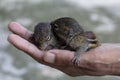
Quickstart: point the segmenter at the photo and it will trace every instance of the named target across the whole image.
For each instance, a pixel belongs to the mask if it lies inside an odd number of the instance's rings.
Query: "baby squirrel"
[[[37,24],[34,29],[34,32],[30,38],[30,41],[36,45],[39,49],[44,50],[49,50],[55,48],[57,48],[57,42],[51,30],[51,26],[50,23],[45,22],[41,22]]]
[[[52,30],[52,31],[55,36],[56,37],[57,37],[59,44],[62,40],[63,43],[60,44],[64,44],[65,47],[63,47],[69,49],[67,50],[71,50],[75,51],[74,57],[71,61],[73,65],[78,66],[80,65],[80,55],[86,52],[87,51],[97,47],[98,45],[99,47],[99,42],[94,32],[90,31],[84,31],[84,30],[80,24],[79,26],[79,24],[75,19],[68,17],[62,17],[64,18],[60,18],[55,20],[51,22]]]

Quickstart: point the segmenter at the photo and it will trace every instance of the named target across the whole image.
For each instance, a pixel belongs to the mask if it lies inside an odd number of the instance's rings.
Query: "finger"
[[[53,63],[59,65],[65,65],[65,66],[69,64],[70,64],[71,61],[74,56],[74,52],[65,50],[51,50],[47,52],[44,56],[44,61],[49,63]]]
[[[21,25],[19,23],[15,22],[10,22],[8,25],[9,30],[16,34],[20,35],[21,37],[28,40],[28,39],[31,35],[33,33],[29,31]]]
[[[13,34],[12,34],[8,36],[8,41],[12,44],[17,48],[25,52],[32,57],[38,61],[40,61],[41,60],[43,56],[43,52],[41,51],[35,46],[26,40],[17,35]]]

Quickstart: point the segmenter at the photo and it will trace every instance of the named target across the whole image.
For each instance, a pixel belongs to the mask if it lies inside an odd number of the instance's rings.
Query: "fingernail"
[[[54,63],[55,61],[55,55],[53,53],[47,52],[49,53],[46,53],[44,57],[44,61],[50,63]]]
[[[13,25],[11,26],[16,27],[17,23],[15,22],[11,22],[10,25]]]

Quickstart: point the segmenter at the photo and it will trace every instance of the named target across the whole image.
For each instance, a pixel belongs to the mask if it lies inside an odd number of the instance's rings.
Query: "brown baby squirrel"
[[[97,38],[96,37],[95,33],[91,31],[84,31],[84,30],[80,24],[79,26],[79,24],[75,19],[68,17],[62,17],[64,18],[60,18],[55,20],[51,22],[52,30],[56,38],[57,37],[60,41],[61,39],[60,43],[62,41],[65,46],[64,48],[67,47],[69,48],[66,48],[75,51],[74,57],[71,62],[72,62],[73,65],[79,66],[80,64],[80,55],[91,49],[96,48],[98,45],[99,47],[99,42]]]
[[[30,38],[30,41],[36,45],[39,49],[44,50],[49,50],[55,48],[57,48],[57,42],[51,30],[51,26],[50,23],[45,22],[41,22],[37,24],[34,29],[34,32]]]

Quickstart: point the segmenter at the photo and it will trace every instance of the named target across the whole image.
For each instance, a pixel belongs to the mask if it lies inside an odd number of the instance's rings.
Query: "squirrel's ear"
[[[52,21],[51,20],[50,25],[53,26],[54,21]]]

